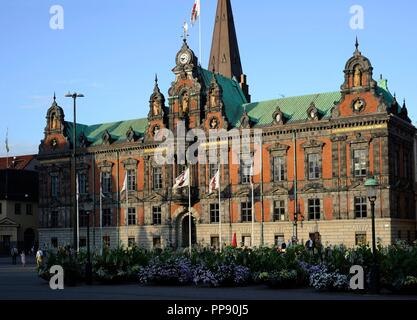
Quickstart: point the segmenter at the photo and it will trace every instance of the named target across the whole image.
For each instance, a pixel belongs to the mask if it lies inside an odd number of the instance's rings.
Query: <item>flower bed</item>
[[[285,253],[280,253],[276,247],[248,249],[227,247],[221,252],[208,247],[194,247],[190,257],[187,250],[175,251],[171,249],[150,251],[140,248],[105,250],[102,255],[94,254],[92,258],[94,278],[96,282],[110,284],[128,282],[138,282],[142,284],[175,285],[195,285],[212,287],[227,286],[243,286],[253,284],[263,284],[273,288],[288,289],[298,287],[311,287],[321,291],[349,291],[350,266],[359,265],[363,267],[367,278],[365,283],[369,283],[369,275],[374,257],[369,247],[362,247],[351,249],[341,246],[324,247],[314,253],[301,246],[289,247]],[[417,245],[396,244],[385,248],[379,247],[377,261],[380,267],[381,284],[385,288],[397,293],[417,293]],[[78,282],[84,281],[86,257],[85,253],[76,254],[68,249],[62,249],[48,253],[43,265],[38,270],[39,276],[46,280],[50,278],[48,270],[54,265],[64,266],[66,285],[74,285]]]

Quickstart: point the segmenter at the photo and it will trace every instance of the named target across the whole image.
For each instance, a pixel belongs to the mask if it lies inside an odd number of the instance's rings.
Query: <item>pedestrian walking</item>
[[[17,261],[18,251],[16,247],[14,247],[11,249],[12,263],[14,265],[18,264],[17,263]]]
[[[38,269],[40,266],[41,268],[41,266],[43,262],[43,253],[41,249],[38,249],[37,253],[36,254],[36,261]]]
[[[26,256],[24,251],[23,250],[20,256],[21,256],[21,262],[23,267],[25,267],[26,263]]]

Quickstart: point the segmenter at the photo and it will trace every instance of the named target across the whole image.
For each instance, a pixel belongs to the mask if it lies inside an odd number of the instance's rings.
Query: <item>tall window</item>
[[[29,215],[33,215],[33,213],[32,204],[26,204],[26,214]],[[1,209],[0,212],[1,214]]]
[[[252,220],[252,203],[250,202],[243,202],[241,205],[241,221],[244,222],[251,222]]]
[[[367,168],[368,154],[367,150],[355,150],[354,153],[354,157],[353,161],[354,165],[354,175],[357,177],[362,177],[367,175]]]
[[[217,203],[215,204],[210,204],[210,223],[214,224],[215,223],[219,223],[219,204]]]
[[[400,218],[401,216],[401,196],[398,194],[396,197],[396,211],[395,216],[396,218]]]
[[[57,211],[53,211],[52,213],[51,211],[51,228],[57,228],[58,226],[58,213]]]
[[[101,173],[102,183],[102,192],[106,194],[111,193],[112,191],[112,178],[111,173],[107,172],[103,172]]]
[[[309,199],[308,202],[308,208],[309,220],[320,220],[321,214],[321,210],[320,199]]]
[[[410,153],[406,152],[405,154],[404,152],[404,177],[407,179],[411,179],[412,177],[412,169],[411,164]]]
[[[21,204],[19,203],[15,203],[15,215],[21,215]]]
[[[320,155],[318,154],[309,154],[308,157],[308,161],[309,179],[311,180],[320,179],[321,174],[320,161]]]
[[[103,209],[102,215],[102,223],[103,227],[108,227],[112,226],[112,214],[111,209],[107,208],[105,209]]]
[[[251,182],[252,166],[250,160],[242,160],[241,163],[240,167],[241,181],[242,184],[248,184]]]
[[[89,215],[87,211],[83,210],[81,210],[80,213],[80,217],[79,224],[80,222],[80,227],[82,227],[84,228],[88,226],[89,220]]]
[[[136,191],[136,171],[134,170],[128,170],[127,173],[127,181],[128,191]]]
[[[58,197],[59,195],[59,180],[58,176],[54,175],[55,176],[51,176],[51,196],[54,197]]]
[[[155,167],[157,168],[153,168],[153,189],[155,190],[159,190],[163,188],[162,177],[162,168],[160,167]]]
[[[284,221],[287,219],[285,218],[286,214],[285,201],[281,200],[277,200],[279,201],[274,201],[274,221]]]
[[[365,197],[355,197],[354,199],[355,217],[358,218],[366,218],[367,216],[367,198]]]
[[[274,157],[273,160],[273,178],[275,182],[279,182],[284,181],[286,180],[285,163],[285,158],[283,157]]]
[[[153,207],[153,224],[156,225],[161,225],[162,223],[162,208],[158,206],[157,207]]]
[[[86,194],[88,193],[87,182],[87,175],[84,173],[79,173],[78,176],[78,181],[79,193],[82,194]]]
[[[136,208],[128,208],[128,225],[134,225],[138,224],[136,222]]]
[[[395,177],[400,177],[400,161],[401,163],[400,156],[400,151],[398,150],[395,151],[394,166],[394,171]]]

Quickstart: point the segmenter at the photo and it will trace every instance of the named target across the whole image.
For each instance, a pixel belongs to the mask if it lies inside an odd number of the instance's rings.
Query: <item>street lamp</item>
[[[73,99],[73,148],[72,152],[73,172],[73,177],[74,181],[73,188],[73,200],[74,202],[72,220],[72,224],[74,228],[74,247],[78,253],[79,249],[79,241],[78,243],[79,229],[77,211],[76,205],[77,201],[77,197],[76,182],[77,178],[76,163],[76,139],[77,135],[76,122],[76,102],[77,98],[81,98],[85,96],[83,94],[73,93],[68,92],[65,97]]]
[[[377,259],[376,235],[375,224],[375,202],[377,198],[377,191],[379,184],[375,178],[371,178],[365,181],[365,186],[367,190],[367,195],[371,205],[372,231],[372,241],[373,263],[372,270],[371,274],[372,288],[376,293],[379,291],[379,273]]]

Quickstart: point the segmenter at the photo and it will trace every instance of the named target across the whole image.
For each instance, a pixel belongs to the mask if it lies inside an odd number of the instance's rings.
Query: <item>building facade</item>
[[[103,243],[112,246],[135,243],[148,248],[163,246],[184,247],[188,245],[189,219],[192,219],[192,242],[216,246],[219,242],[219,218],[222,222],[222,243],[231,243],[234,233],[242,245],[278,245],[296,235],[302,243],[312,236],[325,244],[344,244],[351,246],[371,242],[371,214],[364,183],[369,176],[375,177],[380,184],[376,206],[376,237],[385,245],[400,239],[410,241],[416,240],[415,153],[414,145],[416,130],[408,116],[406,104],[400,105],[388,89],[387,80],[374,81],[372,63],[360,52],[358,42],[353,54],[345,65],[343,82],[339,91],[251,103],[246,77],[243,73],[230,0],[218,0],[209,70],[200,67],[197,58],[185,40],[175,58],[174,80],[168,92],[168,100],[160,91],[157,78],[148,105],[148,118],[93,125],[76,124],[76,141],[72,140],[74,125],[65,120],[64,112],[55,98],[47,113],[45,135],[39,149],[40,201],[40,243],[51,246],[73,244],[77,212],[74,200],[74,169],[78,174],[80,246],[86,245],[86,225],[91,224],[94,244],[97,248]],[[212,150],[219,155],[225,150],[227,159],[239,159],[220,165],[221,193],[219,206],[218,193],[209,193],[209,183],[219,167],[217,163],[185,163],[177,153],[172,164],[161,165],[156,157],[162,146],[154,137],[164,129],[172,130],[174,139],[180,137],[181,130],[228,131],[228,138],[212,140],[197,151],[206,160]],[[253,137],[255,132],[262,132],[260,153],[254,139],[240,146],[262,162],[259,172],[251,178],[245,156],[233,147],[234,140],[248,134]],[[187,189],[172,190],[175,179],[187,166],[191,170],[191,211]],[[175,139],[167,141],[177,150],[188,147],[193,143]],[[76,161],[70,156],[75,142],[77,148]]]
[[[0,158],[0,255],[9,255],[11,248],[15,247],[21,250],[29,251],[33,246],[37,246],[38,238],[38,175],[35,170],[36,164],[35,156],[20,156],[22,157]]]

